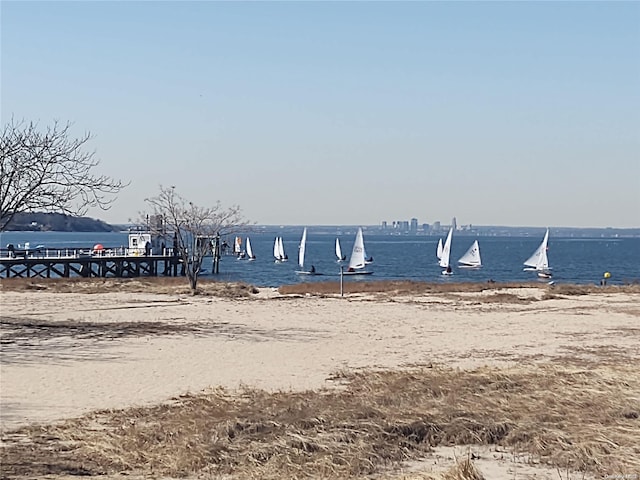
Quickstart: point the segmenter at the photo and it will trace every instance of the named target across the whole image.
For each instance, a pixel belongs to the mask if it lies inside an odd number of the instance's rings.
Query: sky
[[[101,162],[96,172],[130,182],[108,211],[91,210],[88,215],[113,223],[124,223],[150,209],[144,200],[157,194],[160,186],[174,186],[181,195],[199,206],[239,205],[248,222],[279,225],[370,225],[417,217],[420,223],[447,222],[456,216],[458,224],[523,226],[640,227],[640,2],[462,2],[313,2],[309,1],[257,2],[40,2],[3,0],[0,5],[1,120],[4,126],[12,117],[50,126],[54,120],[72,123],[74,135],[93,134],[89,147]]]

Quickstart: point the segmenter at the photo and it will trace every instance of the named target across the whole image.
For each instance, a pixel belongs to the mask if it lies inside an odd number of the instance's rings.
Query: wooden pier
[[[177,276],[183,274],[182,261],[180,257],[174,255],[171,251],[167,254],[151,255],[132,255],[125,251],[99,252],[97,253],[66,249],[62,250],[38,252],[8,252],[4,248],[0,253],[0,278],[47,278],[90,277],[116,277],[121,278],[147,276]]]

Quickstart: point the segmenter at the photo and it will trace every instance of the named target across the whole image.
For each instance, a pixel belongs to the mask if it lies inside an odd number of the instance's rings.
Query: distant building
[[[440,231],[441,229],[441,223],[440,221],[436,221],[433,223],[433,227],[432,227],[434,231]]]
[[[410,232],[415,234],[418,230],[418,219],[416,218],[412,218],[410,222]]]
[[[452,219],[451,226],[454,229],[452,230],[457,230],[457,222],[456,217],[453,217]]]

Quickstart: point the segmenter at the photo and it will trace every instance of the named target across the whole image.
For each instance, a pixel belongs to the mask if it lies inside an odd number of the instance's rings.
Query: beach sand
[[[579,296],[549,295],[548,289],[522,288],[499,290],[418,295],[350,294],[346,296],[282,295],[274,289],[264,289],[249,298],[224,298],[178,294],[128,293],[53,293],[46,291],[1,291],[1,315],[3,321],[0,380],[0,418],[3,433],[33,423],[49,423],[74,417],[99,409],[113,409],[156,404],[186,393],[206,392],[221,386],[231,389],[246,386],[273,391],[297,391],[334,386],[332,379],[340,372],[367,369],[401,369],[419,365],[434,365],[466,369],[487,365],[509,369],[526,362],[560,362],[567,357],[593,357],[603,352],[633,361],[640,361],[640,294],[611,290]],[[514,465],[504,458],[482,467],[486,478],[514,478]],[[533,468],[536,478],[557,478],[556,469]],[[438,452],[451,460],[454,450],[444,450]],[[522,479],[528,466],[522,463]]]

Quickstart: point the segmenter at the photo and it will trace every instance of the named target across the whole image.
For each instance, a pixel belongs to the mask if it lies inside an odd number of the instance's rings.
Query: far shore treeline
[[[124,224],[109,224],[101,220],[91,218],[55,213],[37,212],[33,213],[18,213],[4,231],[85,232],[113,232],[126,231],[136,225]],[[604,238],[615,237],[640,237],[640,228],[620,228],[550,227],[555,237],[561,237]],[[544,227],[512,226],[475,226],[460,230],[458,234],[464,236],[528,236],[537,234]],[[266,232],[273,229],[282,232],[297,233],[302,226],[295,225],[283,226],[254,225],[250,230]],[[318,234],[335,234],[337,230],[344,230],[345,225],[319,226],[308,225]],[[402,233],[377,225],[364,226],[369,233],[397,235]],[[418,235],[439,235],[450,227],[443,225],[439,231],[432,228],[427,232],[418,231]]]
[[[5,229],[7,231],[46,231],[69,232],[108,232],[119,231],[121,227],[111,225],[103,221],[86,217],[80,217],[57,213],[17,213]]]

